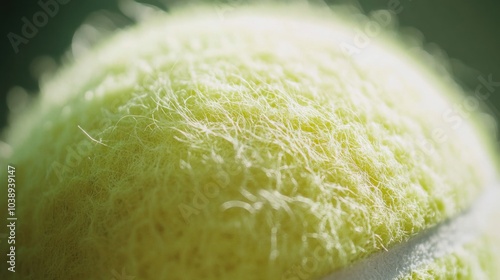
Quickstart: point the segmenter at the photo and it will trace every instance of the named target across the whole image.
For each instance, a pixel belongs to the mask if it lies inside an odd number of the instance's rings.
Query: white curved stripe
[[[403,276],[410,274],[412,270],[435,261],[437,259],[453,252],[473,239],[477,237],[486,230],[489,221],[495,220],[487,217],[500,202],[500,188],[496,187],[490,187],[485,191],[470,208],[459,215],[418,234],[407,242],[396,245],[387,251],[380,252],[373,255],[346,268],[339,270],[321,280],[388,280],[397,279]]]

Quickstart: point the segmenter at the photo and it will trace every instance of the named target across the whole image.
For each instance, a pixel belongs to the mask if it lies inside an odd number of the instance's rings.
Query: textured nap
[[[352,24],[319,12],[289,12],[287,17],[270,9],[237,8],[221,16],[215,10],[189,11],[159,16],[131,30],[124,31],[62,70],[52,81],[42,86],[41,97],[35,107],[15,122],[6,139],[14,151],[9,161],[16,165],[18,181],[18,279],[111,279],[116,272],[142,279],[316,279],[380,250],[384,250],[466,209],[484,188],[497,180],[497,170],[475,116],[450,121],[442,116],[452,105],[463,102],[457,87],[406,55],[406,49],[379,35],[353,57],[342,50],[342,43],[351,42],[355,32]]]

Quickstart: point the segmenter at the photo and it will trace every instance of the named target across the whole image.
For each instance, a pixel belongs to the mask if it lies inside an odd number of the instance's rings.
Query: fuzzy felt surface
[[[380,250],[384,250],[466,209],[485,187],[497,181],[498,168],[490,154],[489,143],[474,111],[464,117],[453,111],[454,106],[463,102],[459,87],[407,55],[407,49],[383,36],[374,37],[358,55],[348,55],[341,45],[352,40],[357,26],[329,14],[306,11],[279,12],[274,8],[238,8],[221,18],[214,10],[186,11],[160,16],[117,35],[63,69],[53,80],[43,86],[37,104],[9,128],[7,141],[15,150],[9,161],[16,166],[18,182],[18,279],[109,279],[122,272],[138,279],[316,279]]]

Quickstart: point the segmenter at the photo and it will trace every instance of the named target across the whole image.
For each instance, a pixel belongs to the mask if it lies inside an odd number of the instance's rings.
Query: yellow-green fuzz
[[[212,9],[186,10],[160,16],[120,33],[61,70],[51,81],[43,85],[39,99],[29,111],[15,120],[7,132],[7,142],[14,150],[9,160],[17,169],[18,239],[16,279],[113,279],[114,270],[141,279],[233,279],[237,280],[318,279],[378,252],[387,249],[467,209],[485,188],[498,182],[498,159],[476,112],[451,121],[443,114],[464,99],[460,88],[411,56],[403,45],[381,33],[355,55],[344,52],[341,45],[352,40],[358,25],[319,11],[242,7],[221,15]],[[474,242],[455,253],[408,275],[403,279],[499,279],[499,238],[486,232]],[[2,254],[7,251],[6,243],[1,243]],[[1,276],[13,277],[3,270]]]

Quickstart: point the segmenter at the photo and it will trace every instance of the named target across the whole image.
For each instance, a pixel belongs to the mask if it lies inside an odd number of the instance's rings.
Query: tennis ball
[[[311,8],[273,7],[238,7],[221,17],[212,9],[187,9],[160,15],[120,33],[63,68],[53,79],[42,86],[39,99],[28,112],[14,120],[6,134],[6,141],[14,150],[8,160],[15,168],[16,184],[15,275],[3,268],[1,277],[16,275],[18,279],[433,279],[499,279],[499,239],[489,225],[497,223],[492,215],[498,180],[498,160],[479,113],[458,114],[454,109],[465,101],[461,89],[449,79],[384,31],[352,50],[364,24]],[[9,252],[12,245],[2,242],[2,252]],[[5,216],[6,199],[2,199],[2,212]]]

